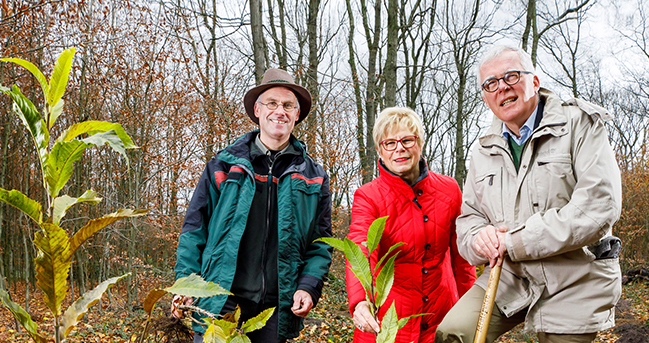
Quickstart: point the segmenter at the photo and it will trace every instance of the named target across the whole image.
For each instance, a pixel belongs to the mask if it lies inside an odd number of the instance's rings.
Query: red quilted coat
[[[432,313],[432,315],[413,318],[398,333],[396,342],[433,342],[436,328],[445,315],[464,293],[471,287],[475,280],[475,268],[460,256],[456,244],[455,221],[460,211],[461,193],[456,181],[450,177],[423,170],[427,175],[412,187],[399,177],[391,173],[379,162],[380,176],[371,182],[362,186],[355,192],[349,233],[347,237],[358,244],[366,240],[368,227],[377,218],[389,215],[379,247],[371,256],[371,269],[394,243],[404,242],[396,259],[394,283],[387,301],[377,314],[380,321],[392,302],[396,300],[396,307],[399,318],[420,313]],[[355,275],[347,268],[347,288],[350,312],[353,314],[356,305],[365,299],[364,290]],[[374,342],[374,334],[362,332],[356,328],[353,342]],[[425,169],[425,163],[419,163]]]

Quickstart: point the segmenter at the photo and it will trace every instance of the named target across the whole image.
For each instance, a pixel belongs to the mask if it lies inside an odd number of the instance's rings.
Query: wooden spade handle
[[[491,270],[483,303],[478,320],[475,334],[474,343],[484,343],[486,339],[490,320],[492,313],[499,281],[502,267],[501,265],[496,265]]]

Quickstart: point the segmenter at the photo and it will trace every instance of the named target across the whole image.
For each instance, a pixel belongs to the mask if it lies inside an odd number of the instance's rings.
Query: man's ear
[[[255,117],[259,118],[259,104],[260,103],[256,102],[254,104],[254,111]]]
[[[536,92],[538,92],[538,91],[540,87],[540,81],[537,75],[534,75],[533,78],[533,85]]]

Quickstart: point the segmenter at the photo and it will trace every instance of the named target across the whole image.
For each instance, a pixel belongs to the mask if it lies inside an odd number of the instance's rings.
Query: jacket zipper
[[[266,223],[266,227],[264,231],[264,237],[262,251],[262,263],[261,267],[262,273],[262,288],[261,301],[264,301],[266,294],[266,271],[265,267],[266,259],[267,241],[270,228],[271,213],[271,209],[272,199],[271,199],[273,176],[272,172],[275,160],[279,156],[275,156],[273,159],[269,154],[270,163],[269,167],[267,185],[267,202]]]

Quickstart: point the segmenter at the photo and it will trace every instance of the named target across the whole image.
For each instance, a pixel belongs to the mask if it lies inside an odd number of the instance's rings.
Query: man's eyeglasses
[[[280,105],[284,110],[285,112],[289,113],[293,112],[298,109],[297,105],[290,103],[279,104],[279,103],[272,101],[271,101],[267,103],[259,102],[259,103],[265,106],[270,110],[276,110]]]
[[[522,71],[512,70],[514,71],[509,71],[504,74],[503,77],[499,78],[492,77],[484,81],[482,85],[483,90],[490,93],[497,91],[499,87],[499,80],[503,80],[506,85],[513,86],[519,82],[521,77],[520,73],[527,74],[534,74],[529,71]]]
[[[378,143],[387,151],[393,151],[397,148],[398,142],[406,149],[413,147],[417,142],[418,136],[414,135],[410,136],[406,136],[400,139],[386,139]]]

